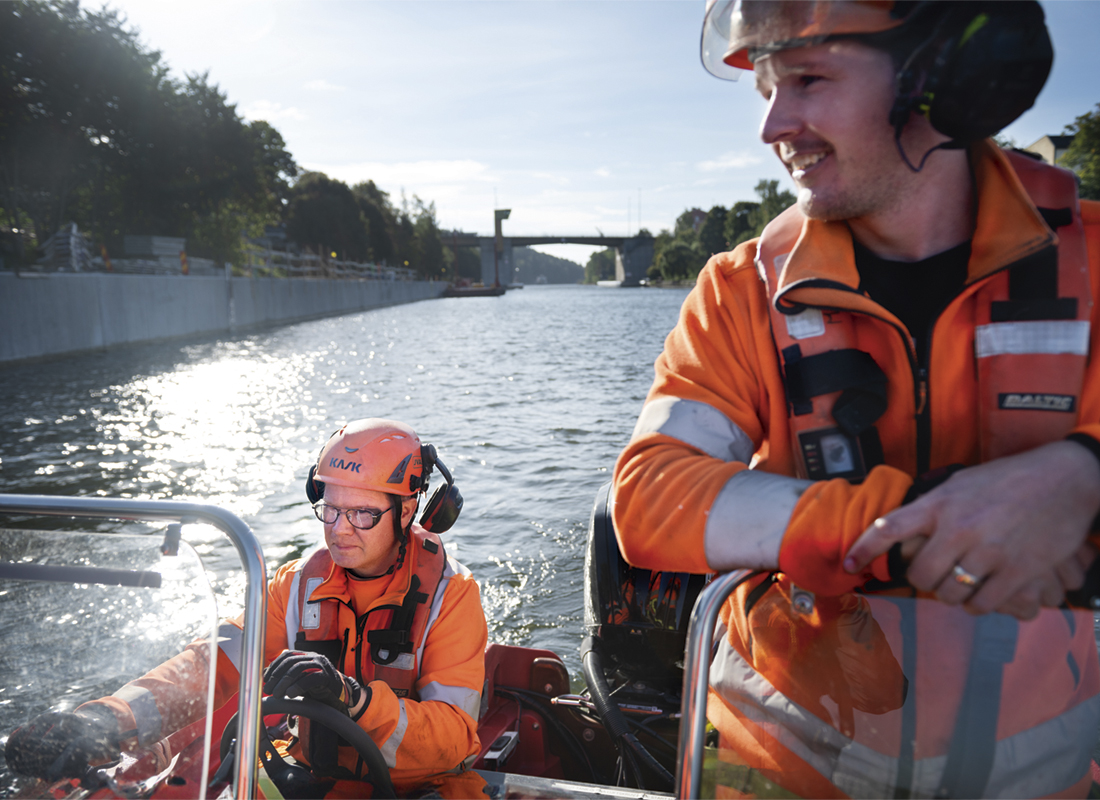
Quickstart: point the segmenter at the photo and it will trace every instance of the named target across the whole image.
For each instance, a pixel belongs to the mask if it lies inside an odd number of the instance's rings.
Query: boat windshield
[[[1026,623],[1001,614],[974,616],[934,600],[888,594],[852,594],[833,598],[815,597],[779,580],[755,578],[742,584],[723,608],[713,641],[704,768],[698,796],[817,797],[1039,797],[1074,789],[1086,796],[1090,783],[1090,764],[1100,719],[1100,678],[1092,612],[1048,608]]]
[[[175,655],[197,638],[207,639],[214,648],[218,609],[198,553],[184,541],[173,556],[162,554],[162,536],[0,529],[0,717],[0,736],[5,736],[37,715],[51,711],[71,711],[83,703],[112,694],[129,681]],[[134,787],[134,783],[166,772],[174,756],[202,761],[209,752],[211,713],[202,713],[187,735],[197,743],[183,753],[159,743],[122,755],[121,768],[102,780],[117,778],[114,794],[144,796],[155,786]],[[38,779],[15,775],[7,767],[0,748],[0,796],[40,796],[47,788]],[[213,685],[210,681],[205,700],[207,712],[213,708]],[[199,785],[189,797],[205,797],[205,786]],[[197,774],[207,774],[206,763]]]

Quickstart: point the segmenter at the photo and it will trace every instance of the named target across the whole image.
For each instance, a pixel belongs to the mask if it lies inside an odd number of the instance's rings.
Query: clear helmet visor
[[[827,37],[841,34],[874,33],[900,26],[903,20],[890,14],[895,2],[889,0],[708,0],[701,38],[701,59],[706,69],[718,78],[735,81],[744,70],[752,70],[752,60],[763,53],[822,43]]]

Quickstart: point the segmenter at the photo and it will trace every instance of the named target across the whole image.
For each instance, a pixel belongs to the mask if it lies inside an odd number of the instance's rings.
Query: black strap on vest
[[[1050,246],[1009,266],[1009,301],[993,301],[991,305],[991,322],[1050,320],[1071,320],[1077,318],[1077,297],[1058,297],[1058,268],[1057,247]],[[1039,212],[1052,230],[1072,224],[1073,218],[1071,208],[1054,209],[1038,208]]]
[[[887,406],[887,377],[869,353],[854,349],[841,349],[804,357],[797,343],[782,350],[788,399],[796,416],[812,413],[812,398],[838,391],[843,392],[833,406],[832,416],[843,431],[857,438],[868,429],[885,413]]]
[[[411,580],[410,590],[406,595],[400,608],[394,612],[388,629],[370,630],[366,636],[371,648],[371,656],[375,663],[385,665],[391,664],[401,654],[413,651],[414,642],[410,639],[417,605],[428,601],[428,594],[418,591],[421,584],[419,576],[414,574]],[[379,654],[384,650],[388,651],[384,657]]]
[[[992,613],[976,618],[968,672],[943,775],[939,796],[947,798],[966,798],[983,797],[993,766],[996,747],[996,735],[1001,701],[1004,667],[1015,659],[1019,625],[1014,617],[998,613]]]

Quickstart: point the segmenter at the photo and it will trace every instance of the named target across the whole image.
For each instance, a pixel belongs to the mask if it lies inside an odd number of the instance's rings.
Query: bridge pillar
[[[484,285],[489,286],[493,285],[495,279],[494,256],[494,247],[495,241],[493,237],[479,237],[478,240],[481,259],[481,279]],[[499,258],[499,267],[500,283],[505,286],[514,282],[514,268],[513,247],[511,238],[505,236],[502,240],[503,250]]]
[[[616,248],[616,280],[621,281],[621,286],[640,286],[640,281],[646,278],[647,271],[653,261],[654,253],[654,240],[649,237],[634,237],[625,240],[621,248]]]

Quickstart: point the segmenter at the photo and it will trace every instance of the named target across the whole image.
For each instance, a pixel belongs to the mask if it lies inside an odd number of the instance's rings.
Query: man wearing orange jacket
[[[712,2],[703,27],[703,63],[722,78],[751,69],[768,106],[760,133],[795,180],[798,202],[768,225],[761,238],[711,258],[656,363],[656,378],[614,477],[614,519],[624,556],[639,567],[697,573],[757,569],[724,608],[707,712],[722,735],[719,759],[740,769],[724,789],[730,796],[776,785],[802,796],[1084,796],[1100,712],[1100,675],[1090,613],[1048,611],[1081,585],[1097,551],[1087,540],[1100,506],[1100,371],[1095,298],[1100,282],[1100,203],[1078,202],[1073,175],[999,148],[988,138],[1030,107],[1049,73],[1052,51],[1038,3]],[[793,688],[792,675],[810,670],[799,658],[838,638],[848,645],[826,688]]]
[[[278,568],[268,583],[265,637],[265,693],[310,697],[349,715],[376,742],[398,791],[434,782],[441,773],[462,776],[478,752],[477,720],[483,679],[487,628],[477,585],[466,568],[445,554],[435,530],[447,530],[461,508],[461,498],[431,445],[423,445],[411,427],[390,420],[362,419],[345,425],[328,439],[307,479],[307,494],[324,529],[324,546]],[[118,749],[153,743],[202,716],[209,671],[206,642],[196,642],[181,654],[105,698],[82,705],[72,714],[47,713],[12,734],[6,748],[7,762],[17,771],[44,777],[81,776],[89,761],[117,756]],[[286,752],[311,770],[318,796],[363,796],[364,763],[350,746],[338,747],[336,735],[301,719]],[[239,619],[221,625],[215,679],[216,707],[230,700],[238,684],[243,621]],[[434,467],[438,467],[448,481],[428,502],[419,525],[413,519]],[[471,793],[473,784],[462,783],[461,796]]]

